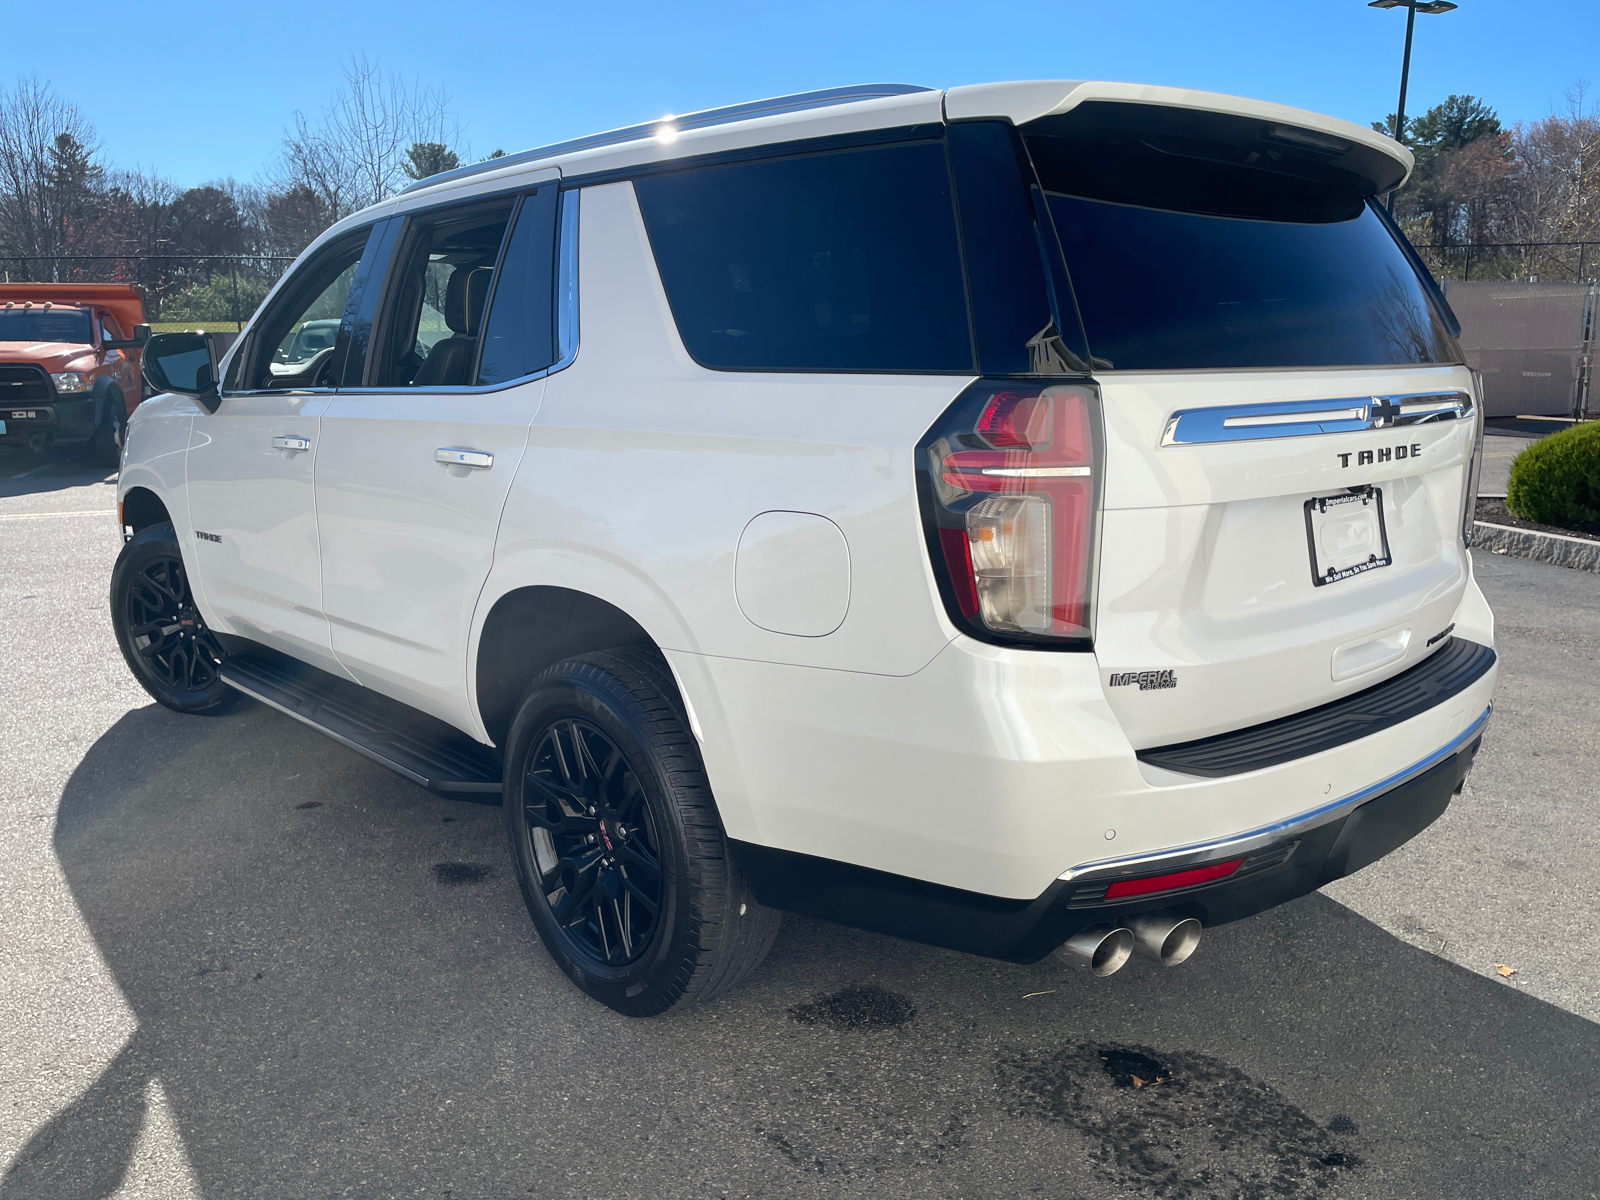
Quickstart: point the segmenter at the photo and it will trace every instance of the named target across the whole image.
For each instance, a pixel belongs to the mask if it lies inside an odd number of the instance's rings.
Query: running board
[[[245,654],[230,653],[219,672],[225,684],[303,723],[431,791],[490,804],[498,803],[503,771],[498,753],[449,725],[390,698],[266,648],[253,645]]]

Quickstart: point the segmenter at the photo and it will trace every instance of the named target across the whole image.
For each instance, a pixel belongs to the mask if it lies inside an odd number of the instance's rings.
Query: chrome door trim
[[[1160,446],[1204,444],[1297,437],[1401,427],[1461,419],[1474,411],[1473,399],[1466,391],[1452,391],[1234,405],[1178,410],[1167,420]]]

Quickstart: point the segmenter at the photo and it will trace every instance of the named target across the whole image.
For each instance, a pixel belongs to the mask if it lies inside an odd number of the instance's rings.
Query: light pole
[[[1443,14],[1458,8],[1457,4],[1444,0],[1369,0],[1369,7],[1384,9],[1400,7],[1407,9],[1407,21],[1398,101],[1393,134],[1395,140],[1404,145],[1405,107],[1415,16],[1419,12],[1431,15]],[[1394,193],[1392,190],[1387,199],[1388,210],[1393,213]]]

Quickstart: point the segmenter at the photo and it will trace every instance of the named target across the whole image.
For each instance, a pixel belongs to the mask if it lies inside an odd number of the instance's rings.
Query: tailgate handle
[[[297,436],[274,436],[271,441],[274,448],[287,451],[308,451],[311,447],[310,439]]]
[[[458,448],[438,448],[435,453],[435,461],[443,464],[464,466],[477,469],[487,469],[493,467],[493,453]]]
[[[1337,648],[1332,658],[1331,669],[1332,680],[1338,682],[1378,669],[1402,658],[1407,652],[1412,631],[1411,626],[1406,625]]]

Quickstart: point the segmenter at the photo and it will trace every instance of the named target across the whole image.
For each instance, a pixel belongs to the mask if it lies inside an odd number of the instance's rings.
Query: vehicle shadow
[[[1195,961],[1173,972],[1138,963],[1107,981],[1088,980],[1055,963],[1016,967],[792,918],[765,966],[726,999],[663,1020],[628,1021],[582,997],[542,953],[505,861],[497,810],[432,797],[260,706],[218,719],[183,718],[153,706],[130,712],[93,745],[66,785],[57,814],[54,848],[84,920],[139,1022],[136,1034],[85,1093],[39,1128],[0,1179],[0,1197],[99,1199],[115,1191],[139,1139],[149,1081],[160,1080],[202,1196],[921,1196],[1180,1197],[1589,1195],[1595,1170],[1600,1027],[1425,954],[1320,895],[1209,934]]]
[[[102,482],[115,482],[118,472],[117,467],[105,468],[95,466],[86,448],[76,446],[61,449],[51,448],[38,455],[10,447],[0,447],[0,498],[64,490]]]

